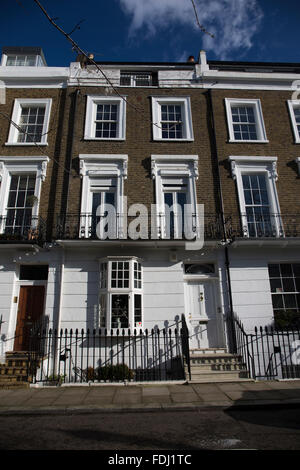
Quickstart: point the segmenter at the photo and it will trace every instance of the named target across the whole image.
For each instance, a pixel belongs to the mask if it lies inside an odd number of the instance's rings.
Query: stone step
[[[212,355],[223,354],[227,354],[227,349],[225,348],[192,348],[194,349],[190,349],[190,355]]]
[[[191,364],[191,370],[193,374],[196,373],[200,373],[203,371],[229,371],[244,370],[246,369],[246,365],[242,363],[236,362],[238,363],[220,364]]]
[[[242,379],[240,378],[246,379],[250,377],[248,377],[248,373],[245,369],[245,371],[208,371],[199,373],[195,373],[191,372],[191,381],[193,382],[206,381],[208,382],[213,381],[221,382],[224,380],[229,381],[233,381],[237,379]]]
[[[230,377],[221,379],[221,381],[218,377],[214,376],[213,377],[197,379],[193,380],[193,379],[188,382],[191,383],[197,384],[201,383],[205,384],[216,383],[234,383],[247,382],[245,383],[251,382],[255,382],[255,380],[254,379],[246,378],[235,377],[235,378]]]
[[[5,367],[0,367],[0,377],[3,375],[27,375],[27,367],[25,368],[19,368],[11,367],[3,366]]]
[[[27,374],[26,376],[18,375],[14,375],[4,374],[6,375],[1,375],[0,379],[0,383],[15,382],[27,382]]]
[[[190,359],[190,363],[193,364],[232,364],[241,363],[243,359],[239,356],[229,355],[207,356],[203,356],[199,355],[201,356],[191,356]]]
[[[1,379],[0,381],[0,390],[7,389],[20,389],[29,388],[30,386],[31,385],[27,382],[22,381],[14,382],[1,382]]]
[[[9,359],[8,361],[7,359],[6,366],[9,367],[23,367],[23,368],[27,367],[28,363],[28,361],[21,360],[17,360]]]

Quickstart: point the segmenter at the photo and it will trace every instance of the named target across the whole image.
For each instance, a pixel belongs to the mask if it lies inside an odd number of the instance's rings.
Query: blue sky
[[[300,2],[295,0],[195,0],[199,19],[206,29],[215,35],[214,39],[200,31],[197,25],[191,0],[39,0],[65,31],[70,32],[79,21],[84,20],[72,36],[86,52],[93,52],[97,61],[185,61],[190,54],[197,58],[200,50],[205,48],[209,60],[273,61],[284,62],[300,62]],[[2,8],[0,19],[0,46],[42,46],[49,66],[66,66],[77,57],[67,40],[49,23],[33,0],[0,0]]]

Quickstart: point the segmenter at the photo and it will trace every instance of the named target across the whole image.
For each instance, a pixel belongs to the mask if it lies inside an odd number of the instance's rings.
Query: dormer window
[[[4,66],[17,67],[21,66],[30,67],[38,67],[47,65],[41,48],[33,47],[4,47],[2,50],[2,58],[1,65]]]
[[[122,72],[121,70],[120,77],[120,85],[123,86],[138,87],[157,86],[158,84],[157,75],[156,73],[148,72]]]
[[[36,62],[37,56],[31,55],[8,55],[7,58],[6,62],[6,66],[36,66]]]

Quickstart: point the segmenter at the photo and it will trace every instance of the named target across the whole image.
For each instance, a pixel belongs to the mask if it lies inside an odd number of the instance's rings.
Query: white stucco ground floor
[[[142,330],[157,328],[174,327],[184,313],[190,336],[190,348],[228,348],[228,338],[226,320],[232,304],[233,310],[242,322],[246,331],[251,332],[255,326],[273,325],[274,311],[279,312],[287,309],[297,311],[300,306],[300,254],[297,246],[282,245],[237,243],[229,246],[227,259],[224,246],[209,244],[199,251],[185,250],[183,246],[149,245],[141,243],[136,245],[72,242],[62,242],[46,248],[16,245],[2,245],[0,251],[0,281],[1,357],[8,351],[26,349],[26,342],[18,341],[16,337],[20,337],[25,324],[32,324],[47,320],[47,326],[54,329],[91,330],[102,328],[115,331],[119,329]]]

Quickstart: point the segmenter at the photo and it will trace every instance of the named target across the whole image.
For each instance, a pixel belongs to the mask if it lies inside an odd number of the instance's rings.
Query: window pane
[[[141,295],[139,294],[135,294],[134,297],[134,319],[135,327],[141,327],[142,325],[142,316],[141,299]]]
[[[112,300],[112,322],[111,324],[112,328],[128,328],[129,326],[129,319],[128,315],[129,309],[128,310],[129,300],[128,295],[120,294],[122,295],[116,295],[114,294],[111,296]]]
[[[291,264],[280,264],[280,268],[282,277],[292,277],[293,275],[292,268]]]
[[[282,292],[282,286],[281,279],[273,278],[274,279],[270,279],[271,291],[272,292]]]
[[[280,277],[280,269],[278,264],[270,264],[268,267],[269,272],[269,276],[272,277]]]

